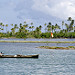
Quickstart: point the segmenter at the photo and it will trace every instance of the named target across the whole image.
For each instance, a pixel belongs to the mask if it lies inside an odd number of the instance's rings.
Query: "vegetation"
[[[58,47],[52,46],[54,47],[45,46],[41,46],[37,48],[49,49],[67,49],[65,50],[71,49],[75,49],[75,46],[71,46],[65,47]]]
[[[60,26],[56,23],[54,26],[50,21],[47,25],[47,23],[44,24],[45,28],[45,32],[42,32],[41,29],[43,28],[42,25],[39,25],[39,26],[35,28],[35,27],[32,22],[30,25],[26,23],[26,21],[23,23],[18,24],[20,25],[16,24],[11,24],[12,27],[11,30],[8,30],[8,26],[10,26],[8,24],[4,25],[3,23],[0,23],[0,38],[10,38],[8,37],[12,38],[10,37],[19,38],[50,38],[51,36],[51,31],[53,34],[55,39],[56,38],[75,38],[75,28],[74,24],[75,26],[74,21],[70,16],[67,20],[67,22],[66,24],[63,20],[62,23],[62,28],[60,28]],[[65,25],[65,29],[64,27]]]
[[[0,42],[4,42],[15,43],[48,43],[46,44],[51,43],[58,43],[56,44],[61,43],[75,43],[75,41],[26,41],[22,40],[24,41],[16,40],[0,40]],[[70,45],[70,47],[71,47],[71,46]]]

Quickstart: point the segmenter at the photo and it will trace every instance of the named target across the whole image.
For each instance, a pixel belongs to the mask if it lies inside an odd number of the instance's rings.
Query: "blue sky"
[[[66,20],[67,18],[71,16],[74,20],[75,16],[75,0],[54,0],[56,1],[52,0],[0,0],[0,22],[3,22],[5,24],[9,24],[9,25],[13,23],[13,24],[17,24],[22,23],[25,21],[28,23],[29,23],[33,22],[35,26],[39,26],[40,25],[44,26],[44,23],[52,22],[52,24],[56,24],[57,23],[61,25],[62,20]]]

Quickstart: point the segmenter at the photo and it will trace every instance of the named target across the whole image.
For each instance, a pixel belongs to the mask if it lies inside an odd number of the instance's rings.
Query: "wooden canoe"
[[[38,58],[40,56],[38,55],[4,55],[0,56],[0,58]]]

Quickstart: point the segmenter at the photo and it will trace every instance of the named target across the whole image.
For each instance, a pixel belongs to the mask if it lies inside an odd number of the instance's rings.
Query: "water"
[[[21,39],[15,38],[17,39],[11,38],[7,39],[9,38],[3,38],[5,39],[0,39],[1,40],[18,40],[25,41],[23,40],[28,41],[75,41],[74,37],[73,39],[66,39],[68,38],[62,39],[60,38],[54,39],[55,38],[51,39],[53,38],[47,39],[35,39],[29,38],[25,39]]]
[[[4,52],[6,54],[25,54],[23,55],[39,54],[39,58],[38,59],[18,58],[0,58],[0,75],[75,75],[75,50],[56,50],[50,49],[52,50],[47,49],[43,49],[37,48],[35,47],[44,46],[42,45],[47,46],[64,46],[62,47],[66,46],[64,47],[71,46],[75,46],[75,43],[59,43],[61,44],[53,43],[48,43],[50,44],[44,43],[0,43],[0,53],[1,51]]]

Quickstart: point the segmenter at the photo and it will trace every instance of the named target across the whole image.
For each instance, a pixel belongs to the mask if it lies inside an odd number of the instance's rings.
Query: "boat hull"
[[[0,58],[38,58],[40,56],[38,55],[4,55],[0,56]]]

